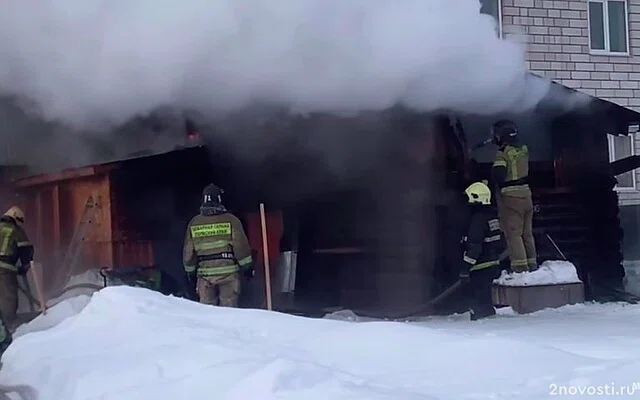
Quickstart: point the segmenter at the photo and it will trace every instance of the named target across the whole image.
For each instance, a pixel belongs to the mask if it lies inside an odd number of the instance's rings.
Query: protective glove
[[[18,275],[22,275],[20,276],[26,275],[29,270],[31,266],[31,263],[29,263],[25,265],[20,265],[17,269],[17,271]]]
[[[460,279],[460,282],[464,284],[469,283],[469,272],[471,268],[471,265],[463,261],[460,264],[460,272],[458,275],[458,279]]]
[[[249,268],[244,269],[243,274],[246,280],[250,280],[254,277],[255,273],[255,268],[254,270],[253,266],[247,267]]]
[[[197,278],[195,270],[194,272],[188,272],[187,275],[187,293],[189,297],[193,300],[197,300]]]

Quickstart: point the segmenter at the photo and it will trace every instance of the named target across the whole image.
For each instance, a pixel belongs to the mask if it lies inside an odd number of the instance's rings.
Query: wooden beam
[[[17,187],[28,187],[47,184],[50,183],[92,176],[108,172],[118,167],[118,164],[109,164],[107,165],[100,165],[63,170],[59,172],[47,174],[42,174],[18,179],[13,181]]]
[[[41,190],[36,192],[35,201],[36,223],[36,233],[37,243],[34,244],[42,249],[44,246],[44,236],[43,229],[44,225],[42,207],[42,194]]]
[[[54,236],[54,249],[56,253],[56,257],[61,245],[61,239],[62,231],[61,233],[60,214],[61,211],[60,206],[60,185],[56,184],[53,189],[52,194],[52,221]]]
[[[95,175],[95,171],[94,167],[85,167],[83,168],[71,169],[49,174],[43,174],[22,178],[14,181],[14,184],[18,187],[27,187],[41,185],[49,183],[58,182],[66,180],[92,176]]]

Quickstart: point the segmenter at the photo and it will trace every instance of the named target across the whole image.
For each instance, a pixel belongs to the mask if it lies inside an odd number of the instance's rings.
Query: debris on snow
[[[61,291],[62,295],[47,301],[47,305],[50,307],[64,300],[76,297],[80,295],[88,295],[104,287],[104,281],[98,269],[92,269],[80,274],[72,276]]]
[[[497,279],[493,283],[503,286],[535,286],[561,284],[581,283],[577,273],[576,267],[571,263],[567,261],[561,261],[546,261],[540,266],[538,270],[531,272],[514,273],[509,273],[502,271],[501,276]]]
[[[92,269],[80,274],[72,276],[66,284],[61,288],[48,295],[53,295],[57,297],[46,299],[47,308],[49,308],[65,300],[84,295],[89,296],[96,291],[104,287],[104,281],[98,269]],[[31,311],[30,308],[29,300],[21,290],[19,293],[19,304],[18,313],[27,313]],[[31,296],[36,300],[39,300],[35,289],[35,285],[30,279]],[[38,309],[38,303],[35,303],[33,308]],[[20,285],[24,291],[23,282],[20,282]]]
[[[19,326],[14,333],[14,339],[28,333],[46,330],[55,326],[67,319],[79,313],[90,301],[91,297],[86,295],[80,295],[78,296],[66,299],[59,302],[53,307],[47,310],[46,314],[41,314],[28,323]]]
[[[351,310],[349,310],[345,309],[345,310],[336,311],[331,313],[326,314],[323,318],[344,321],[351,321],[353,322],[360,321],[360,317]]]

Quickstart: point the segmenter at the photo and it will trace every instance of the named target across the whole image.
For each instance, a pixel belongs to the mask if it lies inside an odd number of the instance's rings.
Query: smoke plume
[[[383,109],[398,104],[425,111],[447,109],[484,114],[527,109],[537,104],[549,89],[546,83],[528,80],[523,44],[498,39],[492,17],[480,14],[479,0],[192,0],[184,2],[172,0],[45,0],[4,2],[0,16],[0,90],[2,94],[26,98],[36,103],[41,116],[79,126],[119,124],[165,105],[207,113],[235,110],[257,103],[283,106],[297,111],[346,112]]]

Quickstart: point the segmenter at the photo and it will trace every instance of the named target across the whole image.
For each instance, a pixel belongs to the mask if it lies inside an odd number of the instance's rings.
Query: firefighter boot
[[[496,311],[495,308],[491,307],[489,308],[481,309],[477,311],[471,310],[470,311],[470,319],[471,321],[475,321],[492,317],[496,315]]]

